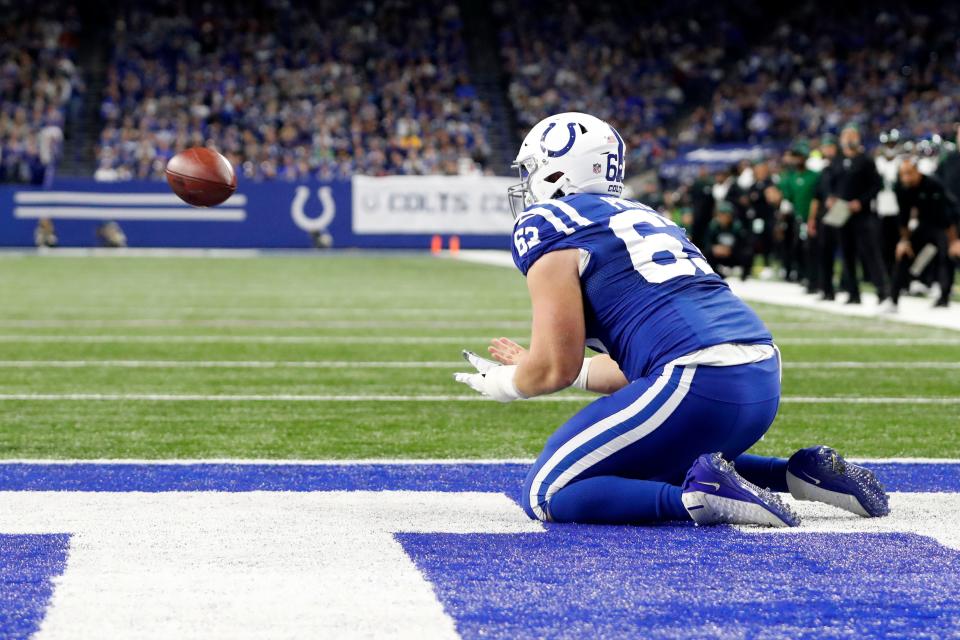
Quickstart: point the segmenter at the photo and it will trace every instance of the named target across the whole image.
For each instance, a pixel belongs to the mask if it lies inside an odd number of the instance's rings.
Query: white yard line
[[[247,361],[225,360],[212,361],[190,360],[1,360],[0,368],[200,368],[241,368],[262,369],[285,368],[308,369],[348,368],[397,369],[415,369],[432,368],[453,369],[467,366],[463,360],[455,361],[336,361],[332,360],[316,361]]]
[[[0,336],[0,342],[8,343],[211,343],[309,344],[326,343],[357,344],[455,344],[467,342],[487,342],[493,335],[461,336],[404,336],[382,335],[284,336],[274,335],[67,335],[7,334]],[[818,338],[788,338],[776,340],[778,345],[840,345],[863,346],[960,346],[960,337],[926,338],[861,338],[857,337],[841,338],[822,337]],[[513,336],[513,340],[524,341],[528,338]]]
[[[356,361],[322,360],[299,361],[241,360],[82,360],[0,360],[0,368],[128,368],[239,368],[262,369],[285,368],[321,369],[334,368],[389,369],[449,369],[464,367],[463,360],[437,361]],[[784,369],[816,370],[821,369],[960,369],[960,362],[914,361],[822,361],[785,361]]]
[[[0,401],[91,401],[216,402],[268,402],[272,401],[291,402],[463,402],[490,401],[488,397],[477,395],[433,395],[321,394],[172,394],[147,393],[0,393]],[[960,397],[878,397],[838,396],[786,396],[780,399],[783,404],[890,404],[951,405],[960,404]],[[532,402],[587,402],[599,396],[575,395],[546,396],[531,398]]]
[[[488,342],[492,336],[412,336],[372,335],[296,336],[261,335],[75,335],[0,335],[0,343],[55,343],[59,344],[80,343],[154,343],[163,344],[186,343],[214,344],[219,343],[264,344],[326,344],[330,343],[345,344],[454,344]],[[525,338],[513,337],[518,341]]]
[[[209,458],[201,459],[179,458],[158,458],[152,459],[130,458],[60,459],[0,458],[0,465],[22,464],[27,465],[139,465],[150,466],[173,465],[249,465],[282,466],[300,465],[305,466],[362,466],[369,465],[414,466],[439,465],[446,466],[471,465],[484,465],[529,464],[535,462],[535,458],[504,458],[500,459],[482,458],[435,458],[431,459],[379,458],[357,459],[274,459],[252,458]],[[853,457],[846,460],[861,464],[960,464],[960,458],[932,458],[910,457],[872,458],[857,458]]]
[[[279,320],[233,319],[216,320],[208,319],[144,319],[110,320],[99,319],[83,320],[0,320],[0,328],[29,329],[113,328],[162,327],[230,328],[305,329],[360,329],[364,328],[377,329],[476,329],[504,327],[525,329],[531,325],[528,320],[485,319],[481,321],[473,320],[376,320],[358,319],[336,320]]]
[[[908,370],[913,369],[960,369],[960,362],[912,361],[879,361],[875,362],[863,361],[833,361],[813,362],[803,361],[797,362],[785,361],[783,365],[785,369],[879,369],[891,368]]]

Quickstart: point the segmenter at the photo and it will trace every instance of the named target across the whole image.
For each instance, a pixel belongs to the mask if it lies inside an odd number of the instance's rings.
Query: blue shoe
[[[725,524],[749,524],[779,527],[797,526],[800,522],[799,517],[794,514],[778,496],[747,481],[736,472],[732,464],[723,459],[720,453],[702,455],[695,461],[686,476],[682,489],[682,502],[696,525]]]
[[[866,468],[847,462],[834,449],[824,446],[816,446],[800,450],[791,456],[787,465],[787,483],[792,495],[795,499],[823,502],[865,517],[881,517],[889,514],[888,496],[874,474]]]

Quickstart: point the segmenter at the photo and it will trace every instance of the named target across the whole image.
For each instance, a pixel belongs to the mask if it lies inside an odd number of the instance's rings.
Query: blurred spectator
[[[921,174],[914,157],[903,160],[899,168],[899,181],[896,188],[899,210],[900,239],[896,247],[897,267],[892,293],[893,303],[897,303],[900,291],[908,285],[911,277],[919,278],[927,268],[934,270],[940,287],[940,292],[935,307],[948,307],[952,289],[955,270],[950,258],[960,258],[960,241],[957,236],[957,227],[954,216],[957,204],[937,179]]]
[[[749,236],[741,223],[734,216],[733,206],[727,201],[722,201],[717,205],[715,217],[709,223],[705,240],[705,255],[712,269],[725,278],[727,270],[740,269],[742,281],[749,277],[752,260],[752,252],[749,246],[750,241]]]
[[[174,11],[146,2],[125,10],[115,24],[113,61],[109,69],[101,113],[105,121],[98,153],[97,179],[161,178],[166,161],[187,146],[214,145],[249,179],[288,180],[346,178],[355,173],[377,175],[475,172],[490,156],[486,133],[491,118],[470,82],[458,8],[454,3],[432,0],[416,3],[354,3],[343,0],[330,0],[312,8],[304,2],[266,4],[240,1],[231,6],[193,5]]]
[[[880,144],[875,153],[875,164],[882,181],[882,187],[877,196],[877,212],[880,222],[880,254],[889,278],[894,278],[895,248],[899,238],[898,203],[894,188],[898,180],[899,168],[902,158],[898,149],[900,135],[897,129],[880,134]]]
[[[849,294],[848,304],[859,304],[861,300],[857,264],[858,258],[863,261],[867,277],[873,281],[881,305],[890,297],[890,284],[880,256],[880,238],[877,218],[873,208],[873,201],[883,185],[874,163],[864,152],[859,131],[854,125],[848,125],[843,129],[840,141],[842,155],[833,162],[836,167],[831,176],[827,201],[828,211],[836,205],[843,205],[849,212],[849,216],[839,229],[843,256],[843,275]]]
[[[100,246],[108,248],[123,248],[127,246],[127,237],[118,223],[114,221],[110,221],[102,224],[96,228],[96,236]]]
[[[56,235],[53,223],[49,218],[40,218],[34,232],[34,236],[35,246],[39,248],[51,248],[58,246],[58,239]]]
[[[815,293],[818,289],[817,261],[814,246],[815,238],[810,237],[808,223],[812,204],[819,179],[819,173],[807,167],[809,147],[806,143],[798,142],[790,147],[784,156],[783,168],[771,198],[771,204],[777,207],[780,226],[783,265],[788,280],[795,279],[805,284],[808,293]],[[796,277],[791,279],[791,272],[796,268]]]
[[[78,28],[73,8],[20,5],[5,8],[0,18],[0,182],[41,184],[52,179],[52,171],[61,152],[66,107],[82,88],[79,75],[72,59],[74,32]]]

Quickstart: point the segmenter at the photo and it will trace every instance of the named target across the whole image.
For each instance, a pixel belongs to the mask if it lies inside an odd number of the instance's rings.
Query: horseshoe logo
[[[314,218],[308,217],[305,212],[305,205],[310,195],[310,188],[301,185],[297,187],[291,206],[291,218],[298,227],[307,232],[317,232],[324,231],[334,219],[336,212],[336,208],[331,189],[329,186],[318,187],[317,194],[322,208],[320,214]]]
[[[549,157],[553,158],[562,156],[571,150],[576,138],[576,123],[568,123],[567,127],[569,134],[569,138],[565,146],[558,150],[551,150],[546,148],[545,140],[550,131],[556,126],[556,123],[550,123],[542,135],[540,143],[541,148]]]

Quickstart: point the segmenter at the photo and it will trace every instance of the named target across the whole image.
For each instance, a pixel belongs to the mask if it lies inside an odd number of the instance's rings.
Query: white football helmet
[[[537,202],[574,193],[593,193],[620,196],[622,192],[626,148],[621,136],[611,125],[591,115],[575,112],[569,112],[551,116],[537,123],[525,137],[512,167],[518,169],[521,182],[508,189],[508,198],[515,219],[524,209]]]

